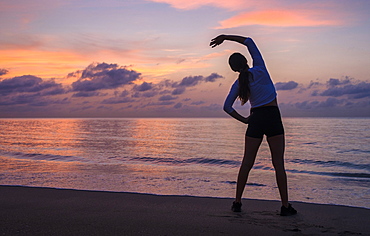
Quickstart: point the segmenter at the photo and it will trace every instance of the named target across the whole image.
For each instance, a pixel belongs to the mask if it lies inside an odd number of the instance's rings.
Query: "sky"
[[[246,46],[233,42],[226,42],[215,48],[208,47],[210,40],[220,34],[230,34],[251,37],[260,49],[278,93],[279,106],[284,117],[370,117],[370,0],[256,0],[196,0],[192,1],[170,0],[11,0],[0,0],[0,118],[55,117],[228,117],[222,109],[224,100],[237,75],[228,66],[228,56],[234,52],[241,52],[251,61]],[[249,105],[241,106],[237,100],[233,107],[243,115],[249,115]]]

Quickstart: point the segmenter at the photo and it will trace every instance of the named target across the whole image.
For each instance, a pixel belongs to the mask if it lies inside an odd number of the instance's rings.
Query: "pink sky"
[[[197,116],[226,116],[221,108],[225,97],[236,76],[227,66],[227,57],[236,50],[248,56],[246,49],[241,45],[229,42],[213,49],[208,46],[210,39],[222,33],[249,36],[253,38],[261,50],[272,78],[278,90],[278,97],[283,115],[288,116],[370,116],[370,68],[368,64],[370,56],[369,16],[370,4],[367,0],[343,1],[334,0],[312,1],[272,0],[251,1],[233,0],[228,1],[132,0],[125,1],[111,0],[73,1],[57,0],[49,2],[41,1],[14,0],[0,2],[0,90],[1,94],[0,109],[1,117],[106,117]],[[241,113],[248,114],[248,106],[237,106]]]

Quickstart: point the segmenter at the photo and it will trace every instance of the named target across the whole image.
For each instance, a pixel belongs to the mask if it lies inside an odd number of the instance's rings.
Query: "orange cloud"
[[[190,10],[199,8],[203,6],[213,6],[233,11],[244,12],[228,19],[220,22],[220,26],[216,27],[216,29],[221,29],[238,27],[248,25],[262,25],[283,27],[304,26],[302,27],[313,26],[341,25],[344,23],[337,17],[350,14],[339,4],[334,1],[328,1],[312,3],[299,3],[286,1],[272,0],[264,0],[248,2],[244,0],[230,0],[226,1],[216,0],[196,0],[192,1],[174,0],[148,0],[150,1],[170,4],[172,7],[183,10]]]
[[[294,10],[266,10],[264,11],[251,12],[243,13],[228,19],[220,22],[220,26],[216,29],[233,28],[248,25],[264,25],[268,26],[289,27],[299,26],[303,27],[312,26],[337,25],[341,23],[338,21],[326,19],[325,15],[316,11],[312,11],[304,10],[300,11]]]

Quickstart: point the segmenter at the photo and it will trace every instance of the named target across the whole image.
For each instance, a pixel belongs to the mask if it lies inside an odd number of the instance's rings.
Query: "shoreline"
[[[34,186],[18,185],[14,185],[0,184],[0,189],[3,187],[14,187],[27,188],[46,189],[63,190],[76,191],[104,193],[114,193],[119,194],[117,193],[128,194],[135,194],[142,195],[170,197],[188,197],[201,198],[222,199],[227,199],[232,202],[234,198],[226,197],[208,196],[186,195],[164,194],[159,194],[151,193],[123,191],[105,190],[98,190],[80,189],[66,188],[50,187]],[[370,208],[365,207],[361,206],[355,206],[327,203],[307,202],[303,201],[290,201],[294,203],[309,204],[329,206],[348,207],[353,208],[357,208],[361,209],[370,210]],[[248,198],[242,198],[243,201],[263,201],[276,202],[280,202],[279,200],[273,199],[268,199]]]
[[[0,234],[5,235],[79,235],[83,234],[94,235],[241,235],[298,235],[306,234],[313,235],[369,235],[370,229],[368,222],[370,215],[370,209],[356,207],[297,202],[291,202],[298,211],[298,215],[287,217],[279,217],[280,201],[243,199],[243,212],[235,213],[230,210],[232,199],[228,198],[220,198],[185,196],[161,195],[134,193],[80,190],[39,187],[32,187],[0,185],[0,208],[2,213],[0,217]]]

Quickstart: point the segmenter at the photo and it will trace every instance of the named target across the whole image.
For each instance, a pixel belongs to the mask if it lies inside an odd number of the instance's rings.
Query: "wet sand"
[[[230,210],[232,199],[179,196],[163,196],[144,194],[72,190],[44,188],[9,186],[0,186],[0,235],[275,235],[370,235],[370,209],[294,202],[293,206],[299,211],[296,216],[283,217],[279,216],[280,203],[276,201],[248,200],[243,200],[243,212],[235,213]]]

